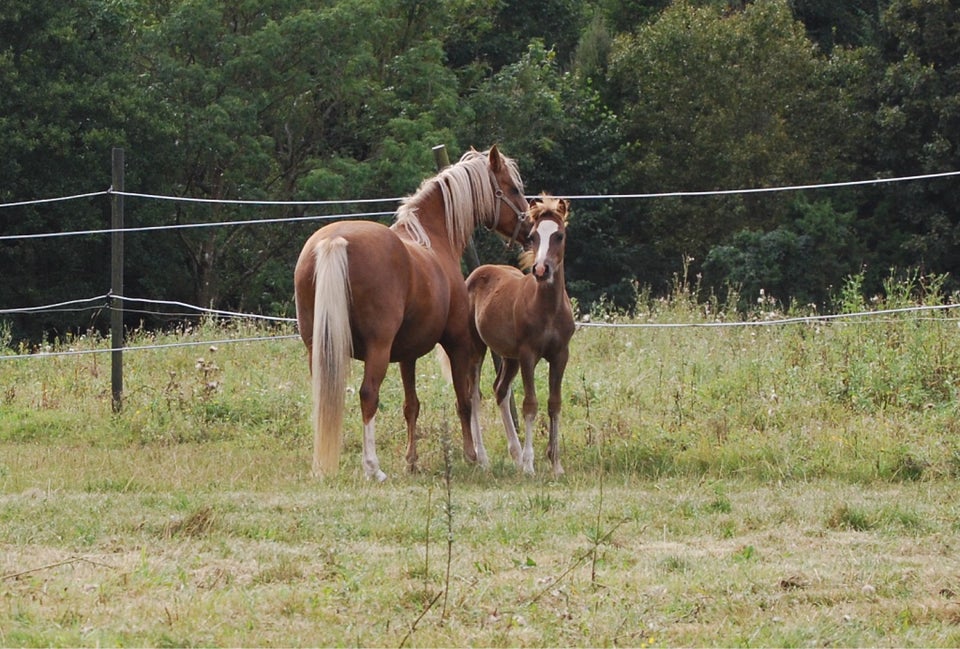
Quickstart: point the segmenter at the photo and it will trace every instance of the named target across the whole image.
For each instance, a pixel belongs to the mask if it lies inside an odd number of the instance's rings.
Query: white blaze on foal
[[[553,280],[553,274],[552,270],[547,263],[547,258],[553,234],[559,230],[559,224],[552,221],[544,221],[537,229],[539,236],[539,244],[537,248],[534,262],[533,271],[535,276],[549,282]]]

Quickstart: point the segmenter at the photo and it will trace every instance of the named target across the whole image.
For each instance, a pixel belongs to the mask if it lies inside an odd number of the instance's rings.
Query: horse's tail
[[[319,241],[315,250],[315,295],[313,320],[311,365],[313,406],[314,446],[313,469],[316,474],[332,476],[338,471],[343,432],[345,388],[349,373],[352,350],[352,337],[349,319],[350,293],[348,278],[347,240],[341,237]]]
[[[449,357],[441,345],[437,344],[435,347],[435,355],[440,367],[441,374],[448,384],[453,384],[453,376]]]

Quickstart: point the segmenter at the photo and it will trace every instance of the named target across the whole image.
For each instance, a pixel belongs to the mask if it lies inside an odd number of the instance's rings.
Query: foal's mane
[[[533,222],[533,228],[542,218],[552,218],[566,227],[568,214],[560,199],[543,192],[538,199],[530,202],[529,215]],[[526,271],[532,267],[536,254],[535,250],[525,249],[520,252],[518,264],[521,270]]]
[[[431,242],[419,218],[418,208],[433,191],[439,190],[442,195],[445,223],[451,248],[462,252],[484,214],[490,214],[496,209],[495,192],[497,188],[492,186],[492,178],[488,170],[489,150],[481,152],[472,149],[463,155],[457,163],[444,169],[435,176],[424,180],[414,194],[405,198],[397,212],[393,228],[403,227],[414,240],[426,247],[431,247]],[[500,154],[501,161],[507,165],[512,181],[522,191],[522,181],[515,161]]]

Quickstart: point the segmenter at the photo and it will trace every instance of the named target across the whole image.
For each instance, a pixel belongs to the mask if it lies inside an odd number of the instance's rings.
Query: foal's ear
[[[569,199],[558,199],[558,214],[563,217],[564,221],[566,221],[569,215]]]
[[[502,162],[500,153],[496,144],[494,144],[490,149],[488,153],[489,165],[491,169],[494,173],[498,173],[501,168]]]

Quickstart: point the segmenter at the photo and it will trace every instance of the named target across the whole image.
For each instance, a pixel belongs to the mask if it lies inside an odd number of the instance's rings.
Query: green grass
[[[403,646],[956,646],[960,641],[960,506],[955,496],[960,463],[960,328],[947,311],[856,320],[738,328],[584,328],[575,335],[565,385],[561,452],[567,475],[555,480],[549,473],[542,422],[537,442],[537,476],[523,477],[508,459],[498,414],[488,397],[481,417],[493,466],[486,472],[462,461],[451,389],[430,356],[419,363],[422,474],[405,475],[402,391],[395,367],[383,387],[377,447],[388,482],[374,485],[361,478],[359,404],[350,393],[341,474],[319,481],[309,475],[311,451],[306,361],[299,341],[289,339],[126,352],[123,409],[112,413],[108,353],[0,361],[0,646],[314,646],[318,645]],[[723,309],[680,292],[668,301],[643,300],[633,319],[594,313],[624,323],[714,322]],[[187,332],[132,335],[131,345],[220,339],[291,331],[206,323]],[[106,349],[106,340],[69,340],[54,349]],[[486,395],[493,375],[488,363],[483,377]]]

